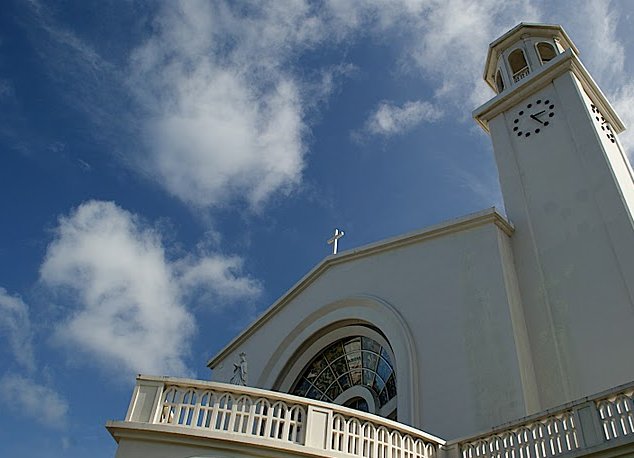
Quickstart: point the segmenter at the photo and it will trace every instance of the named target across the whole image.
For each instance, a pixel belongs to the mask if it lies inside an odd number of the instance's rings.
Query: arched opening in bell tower
[[[542,64],[548,62],[556,57],[557,53],[554,46],[547,42],[539,42],[536,46],[537,52]]]
[[[499,93],[503,91],[504,89],[504,83],[502,78],[502,74],[500,69],[498,69],[496,73],[495,81],[498,92]]]
[[[512,51],[509,55],[507,59],[510,67],[512,76],[513,82],[517,82],[527,76],[530,72],[528,64],[524,53],[522,49],[519,48]]]

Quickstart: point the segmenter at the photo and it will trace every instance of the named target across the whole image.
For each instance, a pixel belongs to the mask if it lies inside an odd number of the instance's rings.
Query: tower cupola
[[[507,89],[515,86],[532,73],[539,71],[541,67],[545,66],[558,55],[570,48],[578,55],[578,50],[561,26],[544,24],[521,23],[490,44],[487,57],[484,78],[496,93],[500,93]]]

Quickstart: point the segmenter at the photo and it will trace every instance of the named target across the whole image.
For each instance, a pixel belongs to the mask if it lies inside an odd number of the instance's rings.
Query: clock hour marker
[[[526,108],[517,113],[517,118],[513,119],[513,127],[512,132],[517,134],[518,137],[527,137],[541,133],[544,127],[550,125],[549,121],[544,121],[543,119],[553,118],[554,114],[553,110],[555,105],[550,103],[550,100],[538,99],[534,101],[526,104]],[[525,127],[529,130],[527,131],[523,131],[519,129]],[[524,116],[531,119],[527,121]],[[545,106],[540,110],[542,104]],[[537,127],[534,123],[538,123]],[[526,126],[522,124],[527,124]]]

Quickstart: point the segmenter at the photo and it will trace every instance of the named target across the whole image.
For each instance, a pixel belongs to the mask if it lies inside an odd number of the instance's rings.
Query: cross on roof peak
[[[344,231],[342,231],[337,228],[335,228],[333,237],[332,237],[326,242],[330,245],[333,245],[333,255],[337,254],[338,250],[338,239],[344,236],[345,235]]]

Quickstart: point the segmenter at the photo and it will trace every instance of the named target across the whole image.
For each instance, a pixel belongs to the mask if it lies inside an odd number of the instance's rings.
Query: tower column
[[[531,71],[474,112],[474,118],[491,134],[506,211],[516,230],[511,241],[541,406],[547,408],[634,380],[634,367],[626,362],[634,348],[634,200],[634,182],[631,168],[616,135],[625,128],[603,94],[577,57],[577,50],[560,26],[537,24],[521,24],[491,44],[485,78],[491,84],[494,56],[520,47],[529,61]]]

